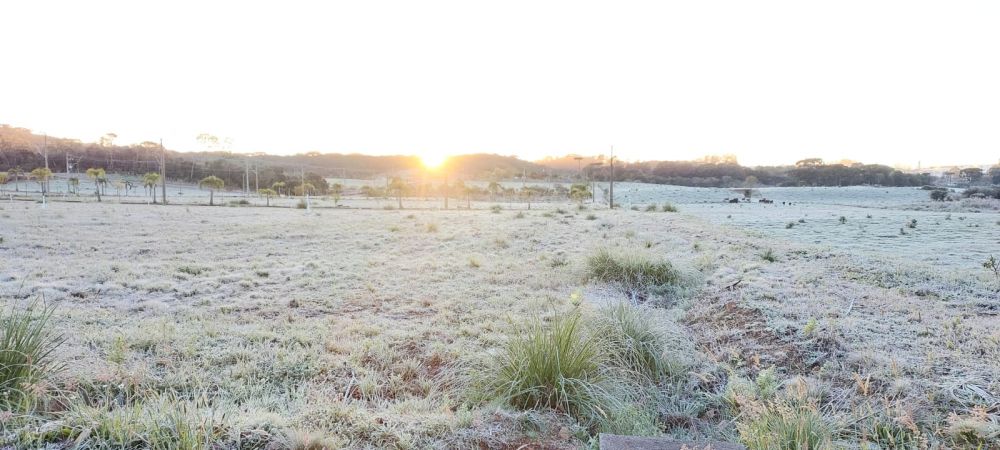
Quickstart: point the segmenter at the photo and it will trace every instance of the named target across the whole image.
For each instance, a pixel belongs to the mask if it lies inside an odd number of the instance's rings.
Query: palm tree
[[[39,184],[40,188],[42,191],[43,195],[47,193],[48,189],[48,181],[52,176],[52,171],[47,168],[35,168],[31,173]]]
[[[343,192],[343,184],[335,183],[330,186],[330,192],[332,195],[335,202],[335,206],[339,204],[340,199]]]
[[[155,172],[149,172],[143,175],[143,182],[144,186],[148,188],[152,194],[152,200],[154,204],[157,202],[156,195],[156,187],[159,182],[161,178],[160,174]]]
[[[213,175],[207,177],[203,179],[199,182],[199,186],[207,187],[210,191],[210,206],[214,206],[214,191],[222,189],[224,186],[224,180]]]
[[[8,175],[14,180],[15,186],[15,192],[19,192],[19,177],[23,174],[23,170],[19,167],[15,167],[8,170]]]
[[[272,184],[271,189],[277,192],[277,196],[282,194],[282,189],[286,187],[286,183],[282,181],[277,181]]]
[[[102,168],[89,168],[85,171],[88,177],[94,180],[95,186],[95,190],[97,197],[98,201],[101,202],[100,179],[105,178],[105,170]]]
[[[405,182],[401,178],[397,177],[393,177],[390,182],[389,186],[389,190],[395,194],[398,202],[398,208],[403,210],[402,201],[402,196],[406,188]]]
[[[581,206],[584,199],[590,196],[590,192],[589,187],[585,184],[573,184],[569,191],[569,197],[577,201]]]
[[[487,189],[490,193],[490,201],[494,203],[496,193],[502,189],[501,185],[495,180],[490,182]]]
[[[520,193],[525,199],[527,203],[527,209],[530,210],[531,208],[531,200],[535,192],[531,189],[526,187],[521,189]]]
[[[266,206],[270,207],[269,206],[269,202],[272,196],[276,195],[275,191],[271,189],[263,188],[265,189],[261,189],[257,192],[261,195],[264,195],[266,198]]]

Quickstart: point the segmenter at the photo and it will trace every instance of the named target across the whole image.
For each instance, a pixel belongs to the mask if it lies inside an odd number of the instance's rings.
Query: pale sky
[[[92,142],[107,131],[119,134],[121,144],[162,138],[169,149],[198,150],[195,135],[205,132],[233,139],[233,151],[286,154],[308,151],[431,155],[486,152],[536,159],[546,155],[606,153],[610,144],[625,159],[688,159],[707,154],[735,153],[744,164],[790,163],[809,156],[890,164],[995,163],[1000,154],[1000,1],[694,1],[678,2],[416,1],[272,2],[240,1],[12,1],[0,8],[0,122]]]

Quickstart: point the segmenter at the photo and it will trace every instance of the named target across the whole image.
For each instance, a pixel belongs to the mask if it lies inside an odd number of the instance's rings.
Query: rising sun
[[[430,169],[434,169],[438,168],[444,164],[448,158],[447,155],[441,154],[429,153],[425,153],[420,156],[421,162],[425,167]]]

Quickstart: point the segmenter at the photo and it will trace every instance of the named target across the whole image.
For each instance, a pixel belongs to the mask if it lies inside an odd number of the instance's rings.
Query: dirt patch
[[[764,369],[773,365],[795,372],[806,372],[812,364],[807,359],[805,353],[794,340],[794,336],[782,335],[769,326],[767,317],[760,309],[744,304],[728,293],[721,293],[713,298],[702,299],[689,313],[684,323],[692,332],[702,350],[708,355],[718,361],[731,363],[754,371]]]

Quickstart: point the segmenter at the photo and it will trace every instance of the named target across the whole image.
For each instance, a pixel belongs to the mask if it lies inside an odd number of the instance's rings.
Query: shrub
[[[502,208],[500,205],[492,205],[490,208],[490,209],[493,213],[498,214],[501,212]]]
[[[793,222],[788,222],[785,227],[787,229],[793,229],[796,224]]]
[[[614,284],[634,296],[646,294],[651,288],[675,284],[679,282],[679,274],[668,261],[657,261],[647,254],[638,251],[620,252],[615,252],[602,248],[588,258],[587,265],[587,278],[593,280]]]
[[[658,207],[656,204],[649,204],[645,209],[646,212],[653,212],[657,211]]]
[[[585,332],[578,311],[568,316],[557,319],[547,324],[536,322],[511,339],[501,353],[498,361],[487,376],[485,391],[487,398],[498,400],[520,409],[549,408],[569,414],[587,426],[600,426],[608,423],[611,411],[621,410],[621,399],[605,387],[608,380],[606,371],[602,367],[605,354],[596,335]]]
[[[596,220],[597,218],[597,216],[593,214],[589,214],[585,217],[587,221],[588,220]]]
[[[678,209],[673,205],[669,203],[665,203],[662,207],[662,211],[665,212],[678,212]]]
[[[5,409],[27,409],[31,408],[35,395],[30,388],[63,367],[51,357],[53,352],[65,339],[50,330],[49,324],[54,308],[40,305],[40,301],[36,300],[23,309],[19,309],[17,305],[11,305],[9,310],[0,311],[0,369],[0,408]]]
[[[523,212],[519,212],[513,217],[516,219],[521,219],[525,217],[525,215]]]
[[[948,196],[947,190],[941,189],[935,189],[935,190],[930,191],[929,197],[934,201],[943,201],[947,200]]]
[[[761,258],[766,261],[771,263],[776,262],[778,258],[777,257],[774,252],[773,249],[768,249],[763,253],[761,254]]]
[[[847,220],[848,219],[844,216],[840,216],[838,220],[840,224],[846,224]]]
[[[917,220],[915,219],[911,219],[911,221],[907,223],[907,227],[913,229],[915,229],[917,226]]]
[[[298,209],[306,209],[308,205],[307,204],[305,200],[299,200],[295,207]]]
[[[434,233],[438,231],[438,227],[437,224],[433,223],[428,223],[426,226],[426,231],[429,233]]]

